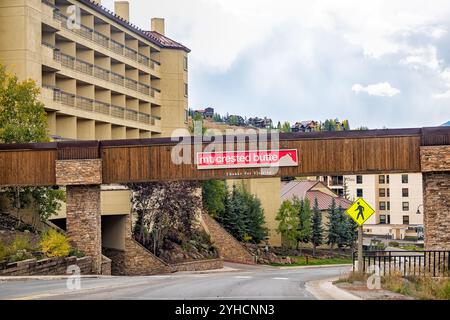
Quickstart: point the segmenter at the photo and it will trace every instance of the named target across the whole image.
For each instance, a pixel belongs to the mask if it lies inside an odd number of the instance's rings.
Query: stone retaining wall
[[[32,259],[18,262],[0,264],[0,276],[22,276],[45,275],[66,275],[68,266],[77,265],[80,269],[82,274],[91,274],[92,270],[92,261],[90,257],[77,258],[75,257],[69,257],[67,258],[51,258],[37,261],[36,259]]]
[[[212,259],[210,260],[206,260],[194,261],[176,264],[171,265],[173,271],[179,272],[184,271],[201,271],[218,269],[222,269],[224,264],[222,259]]]
[[[210,235],[212,241],[218,250],[220,257],[226,261],[247,264],[255,264],[254,258],[246,248],[229,233],[217,222],[211,217],[207,214],[203,214],[203,220],[208,230],[207,231]]]

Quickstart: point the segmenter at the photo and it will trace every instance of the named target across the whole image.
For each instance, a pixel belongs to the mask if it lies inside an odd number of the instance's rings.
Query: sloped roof
[[[173,40],[154,31],[147,31],[143,30],[130,22],[117,15],[113,12],[97,2],[90,0],[79,0],[80,2],[101,14],[126,28],[130,31],[135,33],[162,48],[166,48],[183,50],[189,53],[191,50],[185,46]]]
[[[341,206],[342,208],[346,209],[350,207],[352,203],[348,200],[344,198],[337,196],[334,197],[318,190],[312,190],[316,185],[320,183],[324,186],[321,182],[317,181],[290,181],[282,184],[281,191],[281,201],[287,200],[291,200],[296,197],[302,200],[306,198],[310,201],[312,207],[316,198],[317,198],[319,207],[321,211],[327,210],[330,206],[334,198],[337,207]]]

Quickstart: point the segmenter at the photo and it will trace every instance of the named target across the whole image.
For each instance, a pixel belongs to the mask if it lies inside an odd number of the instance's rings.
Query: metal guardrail
[[[99,101],[63,91],[55,87],[44,85],[41,87],[53,91],[53,101],[75,108],[85,111],[93,112],[112,116],[118,118],[125,119],[133,121],[152,125],[156,125],[156,120],[160,120],[160,117],[155,116],[134,110],[128,109]]]
[[[155,67],[154,65],[155,61],[131,48],[112,39],[86,26],[81,24],[77,24],[75,28],[71,28],[67,25],[71,23],[70,22],[68,17],[64,15],[56,8],[54,11],[54,19],[60,22],[63,28],[69,31],[104,47],[115,53],[122,55],[150,68],[155,71]],[[158,65],[161,63],[157,61]]]
[[[123,76],[103,68],[79,59],[61,52],[58,48],[49,44],[43,42],[42,45],[46,46],[54,50],[53,59],[58,62],[63,66],[70,69],[95,77],[102,80],[109,81],[115,84],[119,85],[123,87],[146,95],[150,95],[151,97],[155,97],[151,90],[150,86],[146,84],[137,81]],[[157,90],[161,92],[157,89],[152,88],[152,90]]]
[[[443,277],[450,277],[450,251],[446,250],[426,250],[422,251],[365,251],[363,254],[363,268],[364,272],[378,272],[382,275],[390,275],[394,273],[399,273],[403,276],[420,276]],[[353,252],[353,270],[355,270],[356,262],[358,258],[357,252]]]

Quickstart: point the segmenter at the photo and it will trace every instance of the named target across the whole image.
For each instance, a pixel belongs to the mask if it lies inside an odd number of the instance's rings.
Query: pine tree
[[[346,239],[346,245],[351,248],[354,249],[358,236],[358,226],[354,221],[353,219],[347,216],[346,215],[347,225],[346,232],[347,230]]]
[[[307,243],[310,241],[312,233],[311,222],[311,211],[310,204],[309,200],[305,198],[304,200],[300,200],[296,199],[294,201],[294,206],[298,212],[299,218],[299,223],[297,229],[298,233],[297,234],[297,249],[300,249],[301,254],[301,247],[298,245],[301,243]]]
[[[317,246],[319,246],[323,244],[323,235],[322,216],[321,211],[320,211],[317,198],[315,198],[313,209],[312,224],[312,234],[311,241],[313,245],[313,256],[316,256],[316,250]]]
[[[348,225],[348,221],[343,209],[340,205],[337,210],[337,214],[338,228],[337,227],[338,232],[337,243],[336,243],[339,249],[341,249],[347,245],[348,241],[348,231],[349,233]]]
[[[255,196],[245,190],[240,190],[242,195],[244,207],[242,208],[243,218],[245,226],[245,239],[254,243],[258,243],[264,240],[268,236],[268,231],[265,225],[264,212],[261,206],[260,200]]]
[[[337,211],[335,199],[333,198],[332,202],[328,210],[328,214],[329,220],[327,225],[328,229],[327,244],[330,245],[330,249],[332,249],[339,241],[339,222],[340,224],[339,218],[338,209]]]
[[[234,185],[232,192],[227,195],[225,203],[225,211],[219,215],[218,220],[221,225],[232,235],[239,241],[243,239],[243,223],[241,219],[240,209],[242,205],[237,195],[237,189]]]

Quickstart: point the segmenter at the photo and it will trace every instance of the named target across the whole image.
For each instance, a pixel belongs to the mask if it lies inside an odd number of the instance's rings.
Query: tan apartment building
[[[115,1],[115,13],[102,6],[101,1],[79,0],[0,0],[0,62],[21,79],[33,79],[41,88],[41,99],[45,106],[50,134],[54,140],[85,140],[169,137],[176,128],[187,128],[188,92],[188,48],[165,36],[165,19],[157,18],[149,19],[147,28],[141,29],[130,22],[128,1]],[[108,230],[120,230],[125,222],[125,215],[130,212],[130,191],[121,186],[102,186],[102,224],[108,225]],[[104,235],[104,246],[120,249],[123,244],[114,242],[114,233]],[[65,203],[58,215],[50,218],[56,223],[64,227],[65,215]]]
[[[345,196],[351,200],[355,200],[361,197],[365,199],[371,207],[375,210],[375,214],[370,218],[364,226],[365,234],[390,236],[394,239],[403,239],[409,236],[417,236],[423,225],[423,200],[422,173],[405,173],[403,174],[359,175],[352,175],[320,177],[323,182],[338,195]]]
[[[5,65],[21,79],[32,78],[42,87],[41,96],[46,108],[50,133],[54,139],[125,139],[170,136],[174,129],[186,127],[188,103],[188,48],[165,36],[164,19],[149,19],[148,31],[138,28],[130,22],[128,1],[115,1],[115,13],[100,5],[100,1],[80,0],[0,0],[0,63]]]

